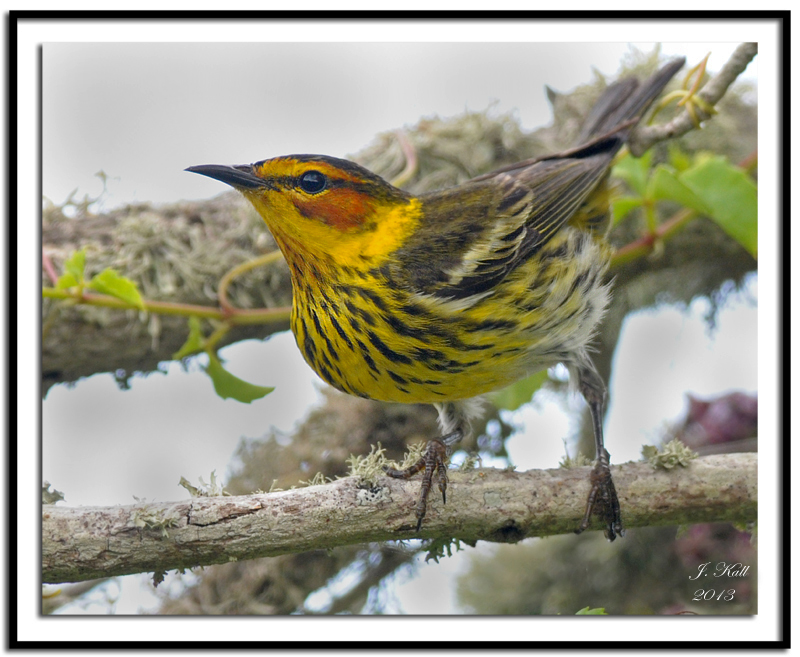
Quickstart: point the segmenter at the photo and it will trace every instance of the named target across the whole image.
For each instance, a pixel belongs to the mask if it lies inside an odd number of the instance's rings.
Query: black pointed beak
[[[254,174],[251,165],[237,165],[233,166],[223,165],[199,165],[186,168],[185,171],[197,173],[220,181],[239,189],[253,189],[262,188],[268,186],[266,181]]]

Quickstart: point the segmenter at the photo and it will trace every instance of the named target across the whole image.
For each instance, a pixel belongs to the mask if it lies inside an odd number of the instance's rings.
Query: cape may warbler
[[[536,371],[563,363],[591,410],[597,455],[585,515],[577,531],[587,528],[593,511],[603,518],[609,540],[622,533],[621,515],[601,431],[606,387],[591,362],[587,348],[609,302],[608,264],[611,249],[605,238],[609,223],[608,174],[611,162],[646,109],[684,63],[676,59],[641,85],[630,77],[608,87],[589,114],[576,149],[513,164],[453,188],[418,196],[402,191],[354,162],[320,155],[289,155],[240,166],[204,165],[186,169],[232,185],[252,203],[268,225],[290,268],[293,285],[292,331],[307,362],[326,382],[346,393],[383,401],[435,404],[443,435],[429,442],[422,460],[407,470],[385,469],[391,477],[405,478],[424,470],[416,515],[419,530],[434,476],[445,500],[447,450],[466,435],[477,407],[474,397],[505,386]]]

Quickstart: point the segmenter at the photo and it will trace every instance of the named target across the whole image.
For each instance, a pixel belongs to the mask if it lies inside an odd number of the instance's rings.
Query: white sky
[[[187,31],[146,26],[121,35],[89,24],[88,32],[44,31],[42,103],[42,194],[60,203],[74,190],[94,196],[103,188],[94,174],[102,169],[109,177],[105,208],[132,201],[170,202],[185,198],[207,198],[223,191],[218,183],[183,171],[186,166],[203,163],[243,163],[287,153],[316,152],[345,157],[367,145],[376,133],[415,123],[423,116],[448,116],[493,105],[497,113],[514,111],[528,130],[551,121],[543,85],[565,92],[591,79],[593,68],[612,76],[629,47],[623,35],[662,36],[680,34],[688,43],[664,43],[663,53],[686,55],[691,66],[711,51],[710,70],[719,68],[746,31],[731,23],[713,33],[732,42],[708,43],[706,30],[677,29],[667,24],[632,29],[632,23],[604,23],[603,38],[620,38],[614,43],[518,43],[525,39],[556,39],[567,33],[578,37],[598,32],[556,22],[532,26],[512,24],[498,38],[497,25],[478,33],[469,24],[424,26],[380,36],[390,43],[231,43],[260,40],[360,40],[348,32],[279,26],[276,31],[252,31],[253,25],[242,26],[239,40],[224,27],[211,32],[200,22]],[[92,377],[73,388],[55,387],[44,402],[42,421],[43,477],[65,492],[69,505],[131,504],[133,495],[163,501],[185,497],[177,479],[223,475],[240,436],[261,436],[270,424],[289,430],[314,394],[314,382],[288,334],[261,344],[241,344],[222,351],[231,372],[254,383],[279,386],[273,394],[248,406],[218,399],[203,373],[184,374],[174,365],[167,377],[134,378],[131,392],[119,393],[109,375]],[[638,458],[638,449],[664,420],[674,419],[681,412],[685,390],[708,395],[734,388],[758,390],[757,311],[743,302],[737,311],[724,311],[714,342],[709,340],[696,308],[689,315],[670,311],[657,317],[633,317],[627,331],[650,339],[618,354],[612,390],[615,396],[605,428],[614,462]],[[534,407],[520,413],[536,437],[511,440],[512,458],[520,468],[553,467],[563,452],[561,438],[569,434],[568,419],[552,404],[543,405],[543,418]],[[457,37],[465,42],[477,38],[489,43],[399,43],[410,38],[437,41]],[[406,598],[424,614],[432,599],[419,592]],[[181,39],[194,41],[219,40],[227,43],[134,43],[154,39]],[[656,398],[664,403],[655,408],[643,402]],[[647,52],[652,42],[636,45]],[[713,380],[724,364],[731,366]]]
[[[165,202],[216,195],[223,190],[219,183],[182,171],[189,165],[208,163],[247,163],[289,153],[321,153],[344,158],[366,146],[377,133],[413,124],[426,115],[451,116],[492,106],[497,113],[514,112],[527,130],[551,122],[551,109],[545,95],[545,84],[564,92],[593,79],[593,69],[614,76],[631,43],[602,44],[512,43],[46,43],[43,50],[43,194],[60,203],[74,190],[98,197],[103,185],[95,175],[101,169],[109,177],[106,207],[132,201]],[[710,67],[714,70],[727,60],[736,43],[663,44],[664,53],[686,56],[693,66],[711,50]],[[650,53],[655,44],[642,42],[636,47]]]

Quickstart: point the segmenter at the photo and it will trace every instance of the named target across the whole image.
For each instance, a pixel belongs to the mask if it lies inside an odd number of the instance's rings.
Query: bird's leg
[[[427,509],[427,499],[433,484],[433,478],[435,473],[439,489],[442,495],[443,503],[446,503],[447,475],[447,460],[452,446],[463,439],[469,426],[468,417],[462,410],[462,406],[452,403],[436,404],[439,415],[440,424],[445,433],[438,438],[429,441],[421,458],[414,464],[408,468],[400,470],[384,466],[384,472],[390,477],[402,479],[408,479],[418,472],[423,471],[423,478],[415,513],[417,520],[416,530],[419,531]]]
[[[582,521],[575,533],[580,533],[588,528],[592,513],[601,517],[606,524],[604,532],[609,541],[614,541],[617,535],[624,536],[619,501],[610,470],[609,460],[610,456],[604,446],[602,420],[606,393],[604,383],[588,357],[584,356],[577,364],[578,386],[588,405],[592,419],[597,461],[590,476],[591,488],[587,500],[585,513]]]

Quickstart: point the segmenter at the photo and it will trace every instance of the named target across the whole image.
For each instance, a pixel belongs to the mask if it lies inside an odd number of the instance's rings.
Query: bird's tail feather
[[[610,85],[596,102],[585,121],[577,142],[580,145],[607,134],[614,132],[621,126],[630,123],[619,136],[624,139],[637,122],[641,119],[649,106],[659,95],[670,80],[685,65],[685,58],[678,58],[668,63],[652,76],[642,83],[634,78],[627,78]]]

